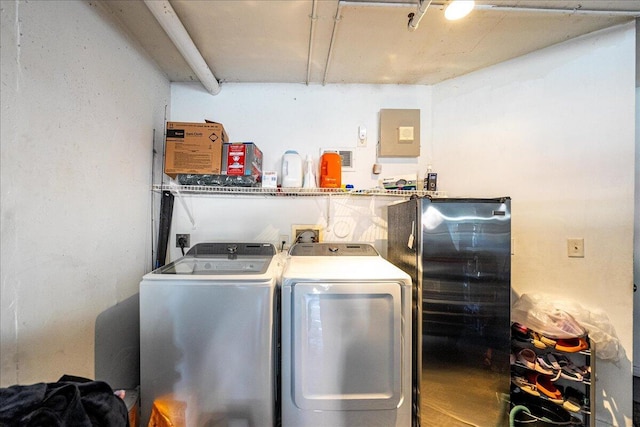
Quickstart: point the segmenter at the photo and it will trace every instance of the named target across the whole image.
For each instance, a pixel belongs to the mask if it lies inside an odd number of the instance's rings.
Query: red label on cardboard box
[[[228,149],[228,153],[226,161],[227,169],[227,175],[245,175],[245,168],[246,148],[244,144],[230,144]]]

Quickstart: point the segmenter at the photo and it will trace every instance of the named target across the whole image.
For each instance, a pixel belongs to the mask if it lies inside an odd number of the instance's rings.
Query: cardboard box
[[[221,174],[222,145],[229,140],[222,124],[213,122],[202,123],[180,122],[167,122],[166,129],[165,158],[164,172],[175,179],[177,174]]]
[[[222,166],[222,173],[227,175],[244,176],[252,176],[259,180],[262,178],[262,164],[263,156],[261,152],[253,142],[237,142],[235,143],[226,143],[223,145]]]

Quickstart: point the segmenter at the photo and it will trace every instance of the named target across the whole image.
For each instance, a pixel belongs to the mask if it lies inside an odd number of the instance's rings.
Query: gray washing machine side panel
[[[243,281],[239,275],[232,280],[214,280],[219,278],[196,276],[176,277],[169,281],[162,275],[146,275],[140,286],[141,398],[143,426],[147,423],[154,400],[161,397],[172,399],[186,405],[187,425],[199,425],[203,423],[244,422],[257,427],[272,427],[274,422],[275,376],[274,310],[276,291],[276,279]]]

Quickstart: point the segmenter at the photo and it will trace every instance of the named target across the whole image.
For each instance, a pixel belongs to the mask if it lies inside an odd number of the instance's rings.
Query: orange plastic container
[[[320,188],[341,188],[341,158],[338,152],[328,152],[323,153],[320,160]]]

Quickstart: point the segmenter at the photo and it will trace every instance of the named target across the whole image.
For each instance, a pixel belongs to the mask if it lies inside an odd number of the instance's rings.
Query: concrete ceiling
[[[442,11],[449,1],[431,2],[416,31],[408,31],[409,14],[417,11],[417,0],[355,1],[323,0],[171,0],[170,3],[217,80],[224,86],[224,82],[280,82],[318,84],[346,83],[389,84],[433,84],[502,62],[581,35],[630,21],[640,14],[640,0],[537,1],[499,0],[476,1],[476,10],[460,21],[447,21]],[[197,77],[142,0],[110,0],[103,3],[122,25],[123,29],[139,42],[172,82],[198,81]]]

